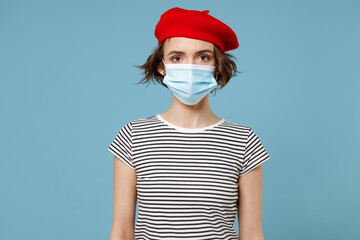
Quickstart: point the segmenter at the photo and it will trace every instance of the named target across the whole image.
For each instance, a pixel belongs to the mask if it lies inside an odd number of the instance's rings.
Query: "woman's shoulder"
[[[251,129],[252,128],[248,125],[246,125],[237,121],[232,121],[225,119],[224,124],[223,126],[236,130],[240,130],[244,131],[244,130],[246,131],[247,129],[247,131]]]
[[[235,134],[244,136],[244,135],[248,136],[248,139],[258,138],[258,134],[257,136],[258,131],[260,131],[259,129],[255,130],[254,127],[248,126],[250,125],[245,125],[241,123],[237,122],[233,122],[226,120],[225,119],[226,126],[225,124],[225,128],[233,130],[233,131]]]
[[[155,124],[157,122],[156,115],[149,115],[151,116],[147,116],[140,118],[134,118],[131,120],[129,120],[122,125],[128,127],[133,128],[137,126],[149,126],[149,124]]]

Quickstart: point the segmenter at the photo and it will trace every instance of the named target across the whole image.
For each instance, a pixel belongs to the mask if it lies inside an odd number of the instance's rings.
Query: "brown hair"
[[[214,45],[216,50],[214,52],[216,63],[215,62],[216,67],[214,73],[214,77],[219,85],[221,85],[220,90],[229,82],[229,80],[233,77],[242,72],[237,71],[237,67],[235,63],[232,59],[236,59],[234,56],[228,53],[223,53],[218,46]],[[162,62],[164,45],[166,41],[162,41],[155,49],[144,64],[139,66],[134,66],[144,70],[145,77],[139,82],[136,84],[144,83],[148,83],[155,80],[157,82],[168,88],[162,81],[163,81],[164,76],[158,72],[158,65],[161,64],[163,68],[164,66]],[[212,89],[211,93],[215,94],[218,89]]]

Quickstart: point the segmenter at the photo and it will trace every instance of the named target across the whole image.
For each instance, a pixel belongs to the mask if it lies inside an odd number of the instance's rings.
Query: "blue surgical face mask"
[[[163,82],[178,99],[185,104],[189,105],[193,105],[197,103],[202,99],[214,89],[216,88],[220,88],[220,85],[218,85],[216,80],[213,76],[214,74],[215,66],[211,66],[191,64],[165,64],[164,59],[163,61],[166,68],[166,74],[163,80]]]

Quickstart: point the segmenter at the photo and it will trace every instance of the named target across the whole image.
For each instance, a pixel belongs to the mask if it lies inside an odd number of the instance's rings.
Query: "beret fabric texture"
[[[154,34],[158,40],[158,44],[159,44],[166,39],[172,37],[185,37],[210,42],[218,46],[222,52],[229,51],[238,48],[239,45],[237,37],[234,31],[227,25],[209,14],[209,10],[200,11],[194,10],[188,10],[177,7],[165,11],[161,16],[160,19],[155,28]]]

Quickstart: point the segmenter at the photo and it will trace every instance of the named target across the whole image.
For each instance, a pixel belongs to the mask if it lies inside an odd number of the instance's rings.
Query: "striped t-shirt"
[[[137,182],[136,186],[137,190],[138,212],[135,228],[135,239],[188,240],[217,240],[237,240],[238,236],[233,226],[237,214],[238,188],[238,177],[247,173],[270,158],[259,138],[250,127],[228,121],[223,118],[215,124],[201,128],[182,128],[174,125],[162,118],[159,113],[150,117],[138,119],[129,122],[122,127],[108,149],[130,167],[136,170]]]

